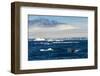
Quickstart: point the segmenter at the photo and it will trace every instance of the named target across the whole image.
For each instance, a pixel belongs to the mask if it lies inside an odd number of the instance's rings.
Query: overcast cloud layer
[[[29,15],[28,18],[28,28],[29,26],[28,31],[28,37],[29,39],[36,38],[61,38],[76,37],[87,37],[88,35],[88,18],[86,17],[78,17],[64,16],[65,17],[59,16],[39,16]]]

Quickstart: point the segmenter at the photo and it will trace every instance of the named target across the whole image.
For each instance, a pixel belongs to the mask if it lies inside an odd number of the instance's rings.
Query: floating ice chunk
[[[45,39],[43,38],[37,38],[33,41],[45,41]]]
[[[40,51],[45,51],[45,49],[40,49]]]
[[[73,52],[77,52],[81,50],[80,49],[77,49]]]
[[[53,51],[53,49],[52,48],[48,48],[48,51]]]
[[[47,48],[49,49],[40,49],[40,51],[53,51],[53,49],[51,48]]]

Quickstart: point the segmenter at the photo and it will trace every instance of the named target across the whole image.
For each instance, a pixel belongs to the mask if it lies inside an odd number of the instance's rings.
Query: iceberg
[[[79,52],[80,50],[81,49],[76,49],[75,52]]]
[[[49,51],[53,51],[53,49],[51,48],[46,49]]]
[[[34,39],[34,41],[45,41],[45,39],[43,38],[38,38]]]
[[[41,52],[46,51],[53,51],[53,49],[51,48],[47,48],[49,49],[40,49]]]

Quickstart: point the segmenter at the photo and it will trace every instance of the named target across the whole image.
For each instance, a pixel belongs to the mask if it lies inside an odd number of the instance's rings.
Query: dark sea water
[[[88,48],[87,50],[88,46],[88,40],[64,40],[62,41],[28,41],[28,59],[29,61],[40,60],[50,60],[65,59],[77,59],[88,58]]]

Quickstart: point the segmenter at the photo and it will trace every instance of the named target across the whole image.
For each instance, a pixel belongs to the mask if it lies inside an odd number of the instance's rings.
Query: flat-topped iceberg
[[[40,51],[53,51],[53,49],[51,48],[47,48],[49,49],[40,49]]]
[[[38,38],[34,39],[34,41],[45,41],[45,39],[43,38]]]

